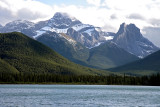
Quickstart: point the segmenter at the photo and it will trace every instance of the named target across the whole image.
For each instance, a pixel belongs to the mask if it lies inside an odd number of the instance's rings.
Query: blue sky
[[[3,25],[14,20],[18,20],[19,19],[24,20],[28,20],[34,22],[51,19],[50,18],[57,12],[65,12],[81,21],[82,23],[89,24],[100,27],[105,31],[110,32],[117,32],[121,23],[122,24],[124,22],[128,24],[133,22],[139,28],[140,28],[143,35],[150,39],[153,42],[157,45],[160,46],[160,13],[159,15],[160,9],[160,0],[0,0],[0,24]],[[146,34],[155,34],[153,35],[148,35]]]
[[[61,4],[70,5],[72,4],[73,5],[81,5],[85,6],[88,5],[86,1],[87,0],[35,0],[49,5],[51,6],[54,5],[63,5]]]

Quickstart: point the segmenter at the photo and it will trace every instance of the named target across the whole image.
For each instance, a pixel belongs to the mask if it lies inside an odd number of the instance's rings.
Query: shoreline
[[[92,83],[94,84],[88,83],[89,84],[83,83],[0,83],[0,85],[102,85],[106,86],[104,85],[108,86],[106,85],[111,86],[155,86],[153,85],[137,85],[123,84],[100,84]]]

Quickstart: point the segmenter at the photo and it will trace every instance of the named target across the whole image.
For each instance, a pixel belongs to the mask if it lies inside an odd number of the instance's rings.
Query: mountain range
[[[54,50],[66,58],[76,63],[90,67],[102,69],[105,69],[119,66],[135,61],[140,59],[138,58],[143,58],[159,50],[159,48],[157,47],[147,39],[143,37],[141,33],[140,34],[140,29],[135,26],[134,24],[130,24],[128,25],[124,23],[120,25],[120,27],[117,33],[107,32],[101,31],[103,30],[99,27],[94,27],[93,25],[85,24],[84,24],[77,19],[65,13],[61,13],[57,12],[51,19],[45,21],[37,22],[39,23],[34,23],[24,20],[20,20],[14,21],[9,23],[4,26],[0,27],[0,32],[2,33],[13,32],[13,31],[20,32],[46,45]]]
[[[47,73],[66,75],[105,75],[110,74],[110,72],[98,70],[93,69],[81,66],[72,62],[71,62],[54,51],[48,47],[39,42],[32,39],[28,37],[23,34],[15,32],[11,33],[1,33],[0,36],[0,74],[1,72],[6,73],[39,73]]]

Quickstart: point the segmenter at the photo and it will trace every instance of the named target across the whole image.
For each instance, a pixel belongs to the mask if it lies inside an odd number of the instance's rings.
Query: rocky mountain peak
[[[114,39],[114,41],[118,41],[119,39],[124,41],[122,42],[126,42],[133,41],[131,42],[137,41],[144,38],[141,33],[139,28],[135,26],[137,25],[133,24],[128,24],[128,25],[124,23],[123,22],[120,26],[120,27]]]
[[[140,29],[133,24],[130,24],[128,25],[124,23],[122,25],[121,23],[119,30],[113,40],[113,42],[115,42],[118,46],[131,53],[137,56],[142,58],[158,50],[158,49],[154,44],[144,37],[143,36],[140,31]]]
[[[131,24],[133,23],[127,25],[126,23],[122,23],[120,26],[120,27],[117,33],[119,35],[123,33],[130,32],[138,34],[140,34],[140,29],[138,27],[137,28],[135,24]],[[137,36],[138,36],[138,35],[137,34]]]
[[[55,13],[53,17],[48,21],[49,26],[52,27],[63,29],[70,27],[76,24],[80,24],[81,22],[74,17],[73,17],[66,13],[56,12],[58,13]]]
[[[76,20],[76,18],[72,17],[68,14],[66,13],[56,12],[53,17],[52,19],[61,19],[59,20],[64,19],[68,19],[66,18]]]
[[[120,27],[117,33],[118,34],[123,33],[125,31],[126,25],[127,24],[123,23],[120,25]]]

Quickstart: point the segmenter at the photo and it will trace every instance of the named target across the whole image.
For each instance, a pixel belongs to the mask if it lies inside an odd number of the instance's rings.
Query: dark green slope
[[[86,75],[91,75],[100,74],[104,75],[108,73],[107,72],[101,71],[99,71],[81,66],[73,63],[64,58],[55,52],[51,49],[40,43],[20,33],[17,33],[16,32],[12,33],[0,34],[0,58],[11,66],[12,66],[20,72],[26,72],[31,73],[29,72],[42,73],[46,73],[63,74],[67,74]]]
[[[125,64],[139,59],[139,58],[133,55],[118,47],[112,42],[107,42],[95,48],[91,49],[90,53],[90,57],[88,59],[88,63],[92,65],[92,66],[96,66],[98,68],[100,67],[104,69],[113,67]]]
[[[1,59],[0,60],[0,73],[3,73],[1,72],[6,73],[17,73],[20,72],[8,63]]]
[[[143,75],[147,75],[155,73],[160,72],[160,51],[158,51],[148,56],[143,59],[127,64],[122,66],[111,69],[109,70],[116,72],[126,73],[130,74]]]

